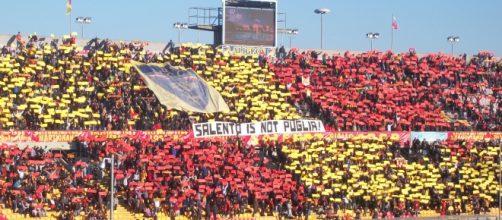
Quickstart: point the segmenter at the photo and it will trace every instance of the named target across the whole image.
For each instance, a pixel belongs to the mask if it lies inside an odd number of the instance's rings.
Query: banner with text
[[[157,131],[28,131],[22,130],[24,131],[0,131],[0,143],[7,142],[72,142],[77,138],[87,140],[98,138],[103,139],[117,139],[129,137],[130,138],[148,139],[155,140],[167,138],[176,139],[181,138],[188,133],[185,131],[165,131],[161,130]]]
[[[233,45],[224,45],[222,47],[225,52],[229,52],[232,54],[239,54],[247,56],[252,55],[263,55],[275,57],[275,55],[276,51],[274,47],[265,47],[253,46]]]
[[[479,141],[498,140],[502,140],[502,132],[449,132],[447,137],[451,140],[455,141],[459,140],[470,141]]]
[[[439,141],[443,141],[448,139],[448,132],[411,132],[411,137],[412,141],[416,140],[423,141],[432,142]]]
[[[394,141],[399,141],[401,147],[405,147],[409,146],[410,136],[410,132],[321,132],[323,133],[309,134],[288,134],[270,135],[266,135],[254,136],[247,142],[253,144],[257,144],[259,140],[265,139],[272,140],[282,140],[291,139],[296,142],[297,141],[310,141],[314,138],[315,139],[343,140],[355,139],[362,140],[381,140],[388,139]]]
[[[275,121],[265,121],[261,122],[237,124],[232,122],[216,122],[193,124],[193,134],[195,138],[206,137],[217,137],[240,136],[279,136],[282,138],[290,138],[291,136],[306,137],[310,135],[299,135],[302,133],[320,133],[324,138],[337,139],[346,139],[357,138],[361,139],[382,138],[389,138],[392,140],[400,140],[401,144],[415,139],[432,141],[439,140],[445,140],[445,133],[447,134],[447,139],[455,141],[463,140],[468,141],[479,141],[502,140],[502,132],[329,132],[325,132],[322,122],[317,120],[279,120]],[[7,142],[71,142],[77,138],[82,140],[95,138],[106,139],[134,138],[155,140],[167,138],[176,140],[185,138],[188,134],[187,131],[166,131],[162,130],[154,131],[54,131],[41,131],[13,130],[11,131],[0,131],[0,143]]]
[[[192,125],[195,138],[213,137],[222,136],[248,136],[255,135],[278,134],[308,133],[319,132],[325,132],[323,123],[319,120],[271,120],[269,121],[265,121],[250,123],[219,122],[196,123]]]

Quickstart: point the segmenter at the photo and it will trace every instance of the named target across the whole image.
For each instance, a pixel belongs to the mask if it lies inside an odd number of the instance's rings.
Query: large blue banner
[[[229,108],[219,93],[214,88],[210,86],[201,78],[197,74],[190,70],[186,70],[178,69],[165,64],[165,66],[152,64],[138,64],[136,66],[140,73],[143,77],[149,89],[151,89],[162,104],[169,108],[185,111],[208,113],[219,112],[229,112]]]

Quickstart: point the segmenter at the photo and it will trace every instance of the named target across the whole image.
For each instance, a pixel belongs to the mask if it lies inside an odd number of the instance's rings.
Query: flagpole
[[[70,10],[69,19],[69,33],[71,36],[72,28],[72,13]]]
[[[72,28],[72,4],[71,0],[66,0],[66,15],[70,16],[69,17],[69,33],[71,36]]]
[[[393,24],[394,20],[394,16],[392,13],[391,22],[391,38],[390,49],[392,53],[393,50],[393,37],[394,29]]]

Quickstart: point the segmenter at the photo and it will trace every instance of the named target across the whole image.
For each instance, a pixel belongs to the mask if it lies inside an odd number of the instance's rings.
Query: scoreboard
[[[276,47],[277,33],[276,21],[277,17],[276,8],[277,10],[277,0],[223,0],[223,45],[230,45],[254,46],[265,47]]]

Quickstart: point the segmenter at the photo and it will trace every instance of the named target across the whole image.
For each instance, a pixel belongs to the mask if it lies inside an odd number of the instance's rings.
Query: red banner
[[[149,139],[153,140],[164,139],[168,137],[172,139],[180,139],[193,138],[188,131],[162,131],[157,131],[0,131],[0,142],[71,142],[77,137],[83,138],[88,137],[95,137],[105,139],[113,139],[129,137],[138,137],[144,139]],[[280,140],[289,136],[298,135],[302,136],[309,135],[321,135],[325,138],[338,139],[350,139],[356,137],[363,139],[380,138],[389,138],[392,140],[399,140],[403,148],[405,142],[410,141],[411,137],[411,132],[327,132],[323,133],[301,134],[270,135],[261,135],[256,138],[260,139],[267,137],[276,136]],[[474,141],[502,140],[502,132],[448,132],[448,139],[455,141],[459,140]]]
[[[399,140],[400,143],[402,147],[406,147],[408,146],[404,146],[406,142],[410,141],[411,137],[411,132],[329,132],[326,134],[326,138],[327,137],[335,139],[352,139],[350,138],[358,137],[362,139],[383,138],[388,138],[392,140]]]
[[[71,142],[77,137],[96,137],[108,139],[113,139],[129,137],[140,137],[146,139],[150,139],[154,140],[163,139],[167,137],[174,139],[183,138],[187,133],[186,131],[0,131],[0,142]]]
[[[455,141],[459,140],[472,141],[479,141],[498,140],[502,140],[502,132],[449,132],[447,137],[451,140]]]
[[[298,134],[284,134],[262,135],[248,137],[244,137],[244,143],[257,144],[257,141],[264,139],[271,140],[283,140],[288,138],[297,137],[305,137],[309,136],[311,137],[315,137],[319,139],[334,139],[345,140],[354,138],[367,139],[380,138],[384,138],[400,142],[401,147],[408,147],[405,142],[409,142],[411,138],[411,132],[326,132],[322,133],[318,133]],[[308,140],[310,138],[305,138]]]

